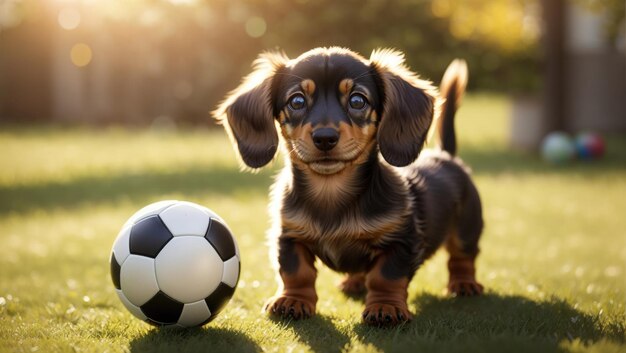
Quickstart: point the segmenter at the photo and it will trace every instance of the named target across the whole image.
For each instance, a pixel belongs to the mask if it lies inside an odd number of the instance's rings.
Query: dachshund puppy
[[[331,269],[348,274],[341,287],[348,295],[366,291],[363,322],[377,326],[391,326],[412,319],[407,304],[407,287],[419,266],[443,244],[450,254],[448,291],[454,295],[467,296],[482,294],[483,288],[476,280],[474,263],[478,252],[478,241],[483,227],[481,201],[467,169],[455,155],[456,145],[453,118],[466,86],[467,70],[464,61],[454,60],[444,75],[440,95],[430,83],[420,79],[405,66],[403,54],[388,49],[374,51],[368,60],[350,50],[332,47],[314,49],[292,60],[281,54],[262,54],[255,62],[255,71],[215,110],[214,115],[224,126],[245,165],[253,169],[263,167],[273,159],[280,144],[286,153],[285,166],[272,188],[274,222],[270,235],[277,261],[280,284],[277,295],[268,301],[264,310],[281,317],[296,319],[307,318],[314,314],[317,300],[315,285],[317,271],[314,265],[316,257]],[[431,125],[439,128],[439,148],[417,159],[427,138]],[[432,124],[439,116],[438,124]]]

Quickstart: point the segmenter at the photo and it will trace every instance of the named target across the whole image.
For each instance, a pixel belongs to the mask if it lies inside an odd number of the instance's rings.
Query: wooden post
[[[544,123],[547,131],[560,130],[566,130],[567,126],[564,114],[566,80],[565,67],[566,62],[564,49],[565,29],[565,0],[542,0],[544,33],[543,34],[544,60],[544,91],[543,95],[544,103]]]

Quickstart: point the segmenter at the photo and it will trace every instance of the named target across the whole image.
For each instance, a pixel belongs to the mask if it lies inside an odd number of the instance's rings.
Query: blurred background
[[[153,352],[264,352],[521,351],[626,352],[626,217],[626,0],[157,0],[0,0],[0,303],[0,352],[70,351]],[[405,52],[410,68],[437,84],[452,58],[466,58],[470,69],[470,86],[456,121],[460,156],[470,165],[484,205],[485,230],[477,275],[488,290],[485,297],[463,302],[442,296],[448,276],[442,251],[422,267],[408,289],[410,310],[423,317],[395,334],[365,330],[359,325],[362,302],[344,297],[335,288],[341,277],[321,265],[318,285],[320,318],[289,328],[266,319],[259,309],[276,288],[274,272],[269,269],[266,242],[268,191],[282,159],[257,173],[241,173],[225,132],[210,119],[210,111],[249,71],[259,51],[282,50],[292,58],[315,46],[347,46],[367,57],[375,47],[393,47]],[[208,206],[225,219],[238,239],[243,265],[237,292],[228,307],[210,326],[189,335],[167,334],[131,318],[117,298],[109,274],[110,246],[127,218],[143,206],[164,199],[187,200]],[[552,145],[541,141],[551,131],[563,131],[572,137],[586,131],[596,132],[600,139],[583,138],[581,144],[559,134]]]
[[[467,58],[470,68],[470,90],[504,93],[511,97],[511,144],[532,149],[547,130],[626,132],[626,45],[624,0],[432,0],[370,1],[288,0],[1,0],[0,5],[0,122],[15,124],[50,122],[68,124],[154,126],[210,125],[209,111],[250,71],[250,65],[259,52],[266,50],[283,50],[292,58],[316,46],[346,46],[368,56],[373,48],[393,47],[405,52],[410,67],[424,77],[438,82],[447,64],[455,57]]]

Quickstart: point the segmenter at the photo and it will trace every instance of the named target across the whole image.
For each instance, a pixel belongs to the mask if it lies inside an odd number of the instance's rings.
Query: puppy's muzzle
[[[314,144],[320,151],[326,152],[332,150],[337,144],[339,140],[339,132],[332,128],[318,128],[312,132],[311,136]]]

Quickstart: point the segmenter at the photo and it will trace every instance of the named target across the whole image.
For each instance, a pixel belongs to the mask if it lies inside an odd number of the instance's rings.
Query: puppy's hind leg
[[[339,287],[346,296],[353,297],[359,297],[363,296],[366,292],[365,281],[366,278],[365,273],[355,273],[351,274],[348,274],[339,285]]]
[[[450,255],[448,262],[449,278],[449,282],[447,287],[449,294],[456,296],[471,296],[483,294],[483,286],[476,280],[475,267],[475,260],[479,252],[478,243],[483,227],[481,204],[478,193],[474,185],[469,182],[468,194],[460,212],[457,224],[447,237],[445,246]]]

